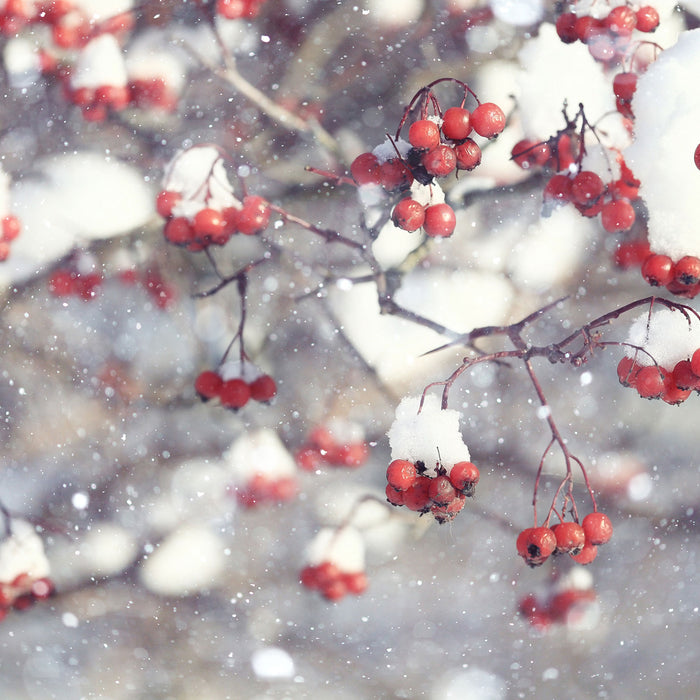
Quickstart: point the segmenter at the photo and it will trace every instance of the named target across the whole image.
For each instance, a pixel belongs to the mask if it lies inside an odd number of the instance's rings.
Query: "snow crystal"
[[[292,456],[279,438],[276,432],[270,429],[262,429],[257,431],[246,433],[236,440],[224,456],[224,461],[235,476],[246,482],[254,474],[261,474],[271,477],[282,477],[296,474],[296,466]]]
[[[695,167],[693,157],[696,146],[700,143],[698,124],[700,120],[700,92],[687,87],[694,84],[700,71],[700,28],[681,34],[676,45],[664,51],[639,79],[632,106],[635,116],[635,141],[625,152],[625,158],[637,178],[641,181],[640,194],[649,212],[648,235],[651,248],[654,252],[667,255],[676,260],[685,255],[700,256],[700,239],[696,224],[700,217],[700,171]]]
[[[356,527],[346,526],[339,529],[333,528],[322,528],[309,544],[306,551],[306,560],[309,565],[316,566],[324,562],[329,562],[334,564],[342,571],[346,573],[354,573],[364,571],[365,565],[365,547],[362,537]]]
[[[643,366],[653,365],[654,361],[664,368],[672,369],[678,361],[689,359],[696,349],[700,348],[700,320],[690,313],[691,324],[681,311],[663,308],[649,315],[646,311],[638,317],[631,326],[627,340],[631,345],[643,347],[646,352],[639,352],[631,347],[625,347],[626,356],[635,358],[637,363]]]
[[[460,461],[470,461],[469,450],[463,441],[459,425],[460,412],[450,409],[442,410],[440,397],[433,395],[427,395],[419,414],[420,397],[407,397],[402,400],[396,410],[396,417],[387,434],[390,441],[392,459],[403,459],[413,462],[423,461],[427,469],[426,475],[435,476],[435,468],[439,462],[449,471],[452,465]]]
[[[46,577],[50,572],[49,563],[45,555],[43,543],[32,524],[24,520],[14,518],[11,522],[12,535],[0,542],[0,583],[10,583],[21,574],[26,574],[34,579]]]
[[[275,647],[269,647],[257,650],[252,654],[251,661],[251,665],[256,676],[263,679],[276,679],[293,678],[295,671],[295,666],[292,658],[285,650]]]
[[[116,38],[111,34],[104,34],[92,40],[84,48],[78,56],[75,66],[70,75],[70,81],[72,89],[85,88],[96,89],[103,86],[115,86],[122,87],[127,85],[128,81],[124,56]]]
[[[162,595],[188,595],[196,593],[215,585],[224,569],[224,553],[225,545],[221,538],[204,526],[186,525],[171,533],[143,563],[140,568],[140,577],[142,582],[149,590]]]

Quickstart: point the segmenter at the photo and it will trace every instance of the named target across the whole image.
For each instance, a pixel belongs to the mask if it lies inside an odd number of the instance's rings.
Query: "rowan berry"
[[[672,379],[677,388],[681,390],[700,390],[700,377],[693,372],[690,360],[680,360],[675,366],[672,372]]]
[[[440,130],[436,122],[428,119],[422,119],[415,122],[409,127],[408,140],[413,147],[419,150],[430,150],[437,147],[440,143]]]
[[[694,163],[696,167],[696,168],[700,169],[700,145],[699,143],[694,152]]]
[[[607,29],[604,20],[595,18],[588,15],[577,16],[575,27],[575,31],[580,41],[586,44],[596,37],[606,33]]]
[[[247,383],[243,380],[239,378],[233,378],[223,382],[219,392],[219,398],[222,406],[235,410],[242,408],[248,401],[251,397],[251,392]]]
[[[19,219],[12,215],[7,215],[2,220],[0,240],[8,243],[16,239],[21,234],[21,224]]]
[[[545,186],[543,194],[545,202],[550,201],[565,203],[571,200],[571,180],[567,175],[561,174],[555,174],[550,178]]]
[[[456,496],[456,492],[448,477],[442,475],[438,475],[430,481],[428,492],[431,501],[435,504],[441,506],[445,506],[451,502]]]
[[[467,109],[460,107],[450,107],[445,111],[441,128],[444,136],[453,141],[461,141],[468,137],[472,130],[471,121],[471,114]]]
[[[410,186],[413,181],[413,176],[409,167],[401,160],[397,158],[393,158],[382,163],[379,167],[380,184],[386,190],[390,192],[404,189]]]
[[[534,141],[529,139],[523,139],[515,144],[511,152],[511,159],[520,167],[527,170],[534,166],[542,166],[546,164],[551,157],[551,151],[547,143]]]
[[[219,393],[223,384],[223,381],[219,374],[211,370],[207,370],[200,373],[196,378],[194,386],[197,393],[204,401],[211,399],[217,396]]]
[[[420,512],[427,512],[430,507],[430,501],[429,490],[431,478],[422,476],[418,476],[412,485],[404,491],[404,505],[410,510]]]
[[[570,553],[577,554],[584,546],[586,539],[585,533],[583,528],[579,523],[571,521],[567,521],[556,524],[552,527],[556,540],[556,551],[559,553]]]
[[[637,87],[637,83],[638,77],[636,73],[628,72],[622,72],[617,74],[616,74],[613,80],[613,91],[616,97],[625,102],[629,102],[632,100]]]
[[[692,392],[690,389],[683,389],[677,386],[673,378],[672,373],[667,373],[664,378],[664,388],[660,398],[666,403],[670,405],[679,405],[689,398]]]
[[[481,136],[488,138],[494,138],[504,130],[506,123],[506,115],[498,105],[488,102],[479,104],[471,114],[471,123],[475,132]]]
[[[480,147],[471,138],[467,138],[464,142],[456,145],[454,149],[457,160],[457,169],[464,170],[470,171],[477,167],[481,162],[482,154]]]
[[[476,485],[479,481],[480,475],[478,468],[472,463],[467,461],[464,461],[455,463],[450,471],[449,476],[450,482],[457,491],[463,493],[468,496],[472,496]]]
[[[635,211],[628,199],[620,198],[606,203],[601,210],[601,222],[604,229],[609,232],[625,231],[631,228],[635,220]]]
[[[650,399],[659,398],[664,391],[664,382],[665,374],[660,368],[655,365],[641,367],[635,378],[635,387],[641,397]]]
[[[452,521],[463,508],[466,500],[466,496],[462,494],[456,494],[454,498],[448,503],[443,505],[433,505],[429,510],[439,524],[443,524]]]
[[[682,285],[689,286],[700,283],[700,259],[694,256],[685,256],[676,262],[673,268],[674,280]]]
[[[368,585],[368,580],[365,572],[360,571],[360,572],[342,573],[342,579],[347,591],[352,594],[359,595],[367,589]]]
[[[196,214],[192,223],[192,227],[197,238],[207,239],[219,237],[224,231],[225,222],[221,212],[209,207],[205,207]]]
[[[350,167],[350,171],[353,178],[358,185],[373,184],[379,184],[380,180],[380,166],[377,158],[372,152],[365,152],[355,158]]]
[[[318,448],[314,446],[305,446],[298,450],[295,456],[295,460],[300,469],[307,471],[314,471],[320,467],[323,462],[323,456]]]
[[[273,378],[269,375],[263,374],[250,383],[250,395],[253,400],[260,402],[269,402],[274,398],[277,392],[277,387]]]
[[[241,209],[238,213],[236,226],[239,233],[246,235],[254,235],[263,231],[269,223],[271,212],[269,203],[263,197],[252,195],[244,196]]]
[[[601,178],[595,173],[591,171],[580,171],[573,179],[571,183],[571,197],[573,201],[582,205],[589,205],[598,200],[603,193],[605,187]]]
[[[176,217],[168,220],[165,225],[163,233],[166,240],[175,245],[181,246],[190,244],[194,238],[194,231],[188,219],[184,217]]]
[[[571,12],[563,12],[557,19],[555,25],[556,31],[561,41],[568,44],[576,42],[579,37],[576,29],[577,15]]]
[[[636,383],[636,376],[640,369],[640,366],[630,357],[625,356],[619,361],[617,368],[618,379],[623,386],[630,386],[634,387]]]
[[[672,260],[669,256],[656,254],[651,254],[643,263],[641,269],[641,273],[645,280],[652,286],[665,286],[673,280],[674,274],[673,270],[674,266]]]
[[[594,545],[601,545],[606,543],[612,538],[613,528],[611,521],[606,514],[596,511],[586,515],[581,523],[586,537],[586,541]]]
[[[161,217],[168,219],[173,216],[172,211],[174,206],[180,202],[182,198],[181,194],[175,191],[163,190],[157,195],[156,202],[156,210]]]
[[[637,10],[636,17],[636,28],[642,32],[654,32],[660,23],[660,17],[658,11],[652,6],[643,6]]]
[[[396,204],[392,212],[391,218],[395,226],[408,232],[413,232],[420,228],[423,224],[425,220],[425,207],[414,199],[409,197],[401,200]]]
[[[691,357],[690,361],[691,365],[691,369],[696,376],[700,376],[700,349],[696,349]]]
[[[577,563],[581,565],[586,565],[592,562],[597,557],[597,546],[587,541],[581,550],[576,554],[570,554],[571,558]]]
[[[364,441],[350,444],[336,445],[329,449],[326,455],[326,460],[330,463],[338,466],[353,467],[358,467],[365,463],[368,456],[368,448]]]
[[[628,36],[632,34],[637,24],[637,16],[634,10],[630,7],[621,5],[613,8],[609,13],[605,20],[605,24],[609,31],[619,36]]]
[[[632,267],[641,266],[651,253],[649,244],[646,239],[635,239],[633,240],[625,241],[619,244],[615,252],[613,257],[615,265],[622,269],[628,269]]]
[[[523,530],[518,537],[516,542],[516,546],[518,553],[525,561],[530,566],[539,566],[556,550],[556,538],[552,530],[546,527],[535,527]]]
[[[448,237],[452,235],[456,226],[456,218],[455,213],[451,206],[446,203],[439,203],[427,207],[425,211],[425,219],[423,224],[423,228],[427,236],[432,237]]]
[[[395,506],[400,506],[404,505],[404,492],[396,490],[391,484],[387,484],[385,490],[386,498],[389,503]]]
[[[438,146],[424,153],[421,159],[421,163],[429,175],[436,177],[445,177],[455,170],[457,163],[457,158],[453,148],[446,144],[439,144]]]
[[[74,275],[69,270],[56,270],[51,276],[49,280],[49,290],[51,294],[58,297],[69,296],[75,291]]]
[[[417,471],[415,465],[408,460],[396,459],[391,462],[388,466],[386,476],[388,484],[397,491],[406,491],[415,481],[417,477]]]

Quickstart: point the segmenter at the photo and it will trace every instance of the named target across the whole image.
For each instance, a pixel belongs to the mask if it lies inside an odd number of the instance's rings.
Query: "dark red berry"
[[[454,149],[457,160],[457,168],[461,170],[471,171],[481,163],[482,153],[480,148],[473,139],[467,138],[464,142],[456,145]]]
[[[411,198],[406,198],[401,200],[396,204],[392,213],[392,220],[395,226],[409,232],[413,232],[421,228],[425,219],[425,207],[415,200]]]
[[[471,114],[467,109],[460,107],[452,107],[447,109],[443,116],[443,122],[441,128],[444,136],[453,141],[461,141],[469,136],[472,129],[471,122]]]
[[[493,138],[502,132],[506,124],[506,116],[502,109],[496,104],[486,102],[478,105],[472,113],[471,118],[471,123],[474,130],[478,134],[487,138]]]
[[[420,119],[409,126],[408,139],[412,146],[419,150],[430,150],[438,146],[440,142],[440,130],[436,122],[426,119]]]
[[[643,263],[641,269],[642,277],[652,286],[665,286],[672,281],[674,276],[673,267],[673,261],[669,256],[656,254],[651,254]]]

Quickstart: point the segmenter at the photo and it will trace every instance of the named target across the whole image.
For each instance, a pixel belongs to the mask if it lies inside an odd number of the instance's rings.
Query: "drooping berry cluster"
[[[337,601],[349,594],[359,595],[366,590],[368,583],[364,568],[364,542],[361,535],[355,527],[346,526],[339,529],[325,528],[320,531],[308,547],[306,557],[308,564],[301,570],[300,581],[305,588],[318,591],[326,600]]]
[[[158,213],[167,220],[164,230],[165,239],[174,245],[185,246],[192,251],[200,251],[211,245],[223,246],[235,234],[254,235],[263,231],[269,223],[271,211],[269,203],[260,196],[245,195],[241,202],[236,196],[226,174],[223,157],[217,148],[209,146],[197,146],[177,154],[169,164],[163,180],[163,188],[157,197],[156,206]]]
[[[558,37],[565,43],[573,43],[579,41],[586,44],[592,56],[598,60],[608,62],[614,60],[624,53],[635,30],[646,33],[655,31],[660,21],[659,13],[652,5],[634,7],[628,4],[611,7],[605,7],[603,3],[599,3],[596,8],[596,15],[579,13],[572,11],[563,12],[557,19],[555,24]]]
[[[296,453],[296,461],[299,468],[308,471],[314,471],[323,466],[355,468],[361,466],[366,462],[369,452],[362,426],[356,423],[340,420],[332,420],[326,425],[316,426],[310,433],[305,443]]]
[[[437,181],[461,170],[472,171],[481,161],[481,148],[472,137],[494,138],[503,131],[506,121],[505,114],[498,105],[479,101],[469,87],[459,81],[453,81],[465,90],[461,105],[448,107],[443,113],[432,88],[441,80],[419,90],[406,109],[394,139],[390,139],[370,152],[361,153],[351,164],[350,171],[358,186],[379,186],[387,192],[409,192],[393,208],[391,218],[397,227],[409,232],[421,229],[428,237],[448,237],[454,232],[456,221],[454,210],[444,200],[444,195]],[[477,105],[472,112],[463,107],[469,94],[477,100]],[[409,117],[415,106],[419,107],[419,118],[409,122]],[[408,123],[407,141],[401,138],[401,130]],[[429,114],[429,107],[433,109],[434,114]]]
[[[423,514],[430,512],[440,524],[451,521],[463,508],[467,497],[473,496],[479,479],[479,470],[473,463],[466,461],[459,462],[451,466],[449,471],[442,465],[436,466],[436,476],[426,476],[427,469],[422,462],[413,463],[407,460],[395,459],[387,467],[386,499],[394,506],[405,506],[409,509]]]
[[[245,361],[231,361],[223,363],[217,370],[204,370],[195,379],[195,390],[204,402],[217,398],[221,406],[234,411],[241,409],[251,400],[266,403],[270,402],[276,395],[277,391],[276,383],[270,375],[263,373],[252,363]]]
[[[597,547],[608,542],[611,538],[613,529],[610,520],[605,514],[595,511],[586,515],[581,523],[577,521],[563,521],[551,527],[547,525],[527,528],[519,533],[516,543],[517,552],[530,567],[541,566],[552,554],[569,554],[573,560],[580,564],[587,564],[593,561],[597,555]]]
[[[652,286],[664,287],[670,292],[675,295],[687,298],[694,298],[700,291],[700,259],[693,255],[686,255],[674,262],[670,256],[651,252],[644,260],[641,267],[642,276]]]

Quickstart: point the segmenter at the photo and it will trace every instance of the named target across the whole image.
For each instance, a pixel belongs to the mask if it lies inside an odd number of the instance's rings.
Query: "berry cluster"
[[[119,273],[118,277],[121,282],[127,285],[140,285],[148,294],[159,309],[165,310],[171,307],[176,297],[176,293],[174,288],[164,280],[160,273],[150,267],[143,271],[131,270],[125,270]]]
[[[306,556],[308,563],[301,571],[300,581],[305,588],[318,591],[327,600],[336,601],[350,594],[359,595],[366,590],[368,583],[364,568],[364,543],[358,530],[350,525],[339,529],[325,528],[321,530],[310,544]]]
[[[475,95],[464,83],[454,81],[464,89],[462,105],[450,107],[442,112],[432,87],[442,81],[436,81],[416,94],[405,111],[395,137],[371,151],[360,154],[352,163],[350,169],[351,175],[358,186],[380,186],[387,192],[409,192],[394,206],[391,216],[394,225],[410,233],[421,229],[428,237],[448,237],[454,232],[456,221],[454,210],[444,200],[444,195],[437,181],[461,170],[472,171],[481,161],[481,148],[471,136],[476,135],[489,139],[494,138],[503,131],[506,121],[505,113],[494,103],[479,102],[472,112],[463,106],[468,94]],[[408,128],[408,142],[399,136],[412,110],[416,104],[420,104],[420,118],[411,122]],[[435,114],[428,115],[429,105],[433,108]]]
[[[323,426],[316,426],[310,433],[304,445],[297,451],[295,459],[300,469],[307,471],[314,471],[323,466],[355,468],[361,466],[366,462],[369,452],[362,427],[356,423],[334,420]]]
[[[217,14],[226,19],[232,20],[241,19],[252,19],[257,16],[265,0],[217,0],[216,5],[216,10]]]
[[[11,609],[20,610],[26,609],[38,601],[50,597],[54,591],[54,586],[51,580],[45,577],[35,579],[28,574],[24,573],[18,575],[9,583],[0,582],[0,620],[4,619]]]
[[[550,527],[546,524],[542,526],[527,528],[519,533],[516,543],[517,552],[530,567],[541,566],[552,554],[569,554],[573,560],[580,564],[587,564],[593,561],[597,555],[597,547],[610,541],[613,529],[611,522],[605,514],[595,511],[586,515],[581,523],[577,521],[563,521]]]
[[[273,477],[263,473],[255,473],[249,481],[245,484],[234,488],[235,495],[238,502],[247,509],[266,503],[280,503],[292,500],[298,492],[298,486],[296,478],[292,476]]]
[[[668,255],[650,253],[644,260],[641,267],[642,276],[652,286],[663,286],[672,294],[687,298],[694,298],[700,291],[700,260],[697,256],[686,255],[674,262]]]
[[[423,514],[430,512],[440,525],[450,521],[463,509],[467,497],[473,496],[479,479],[479,469],[472,463],[467,461],[457,462],[448,469],[441,465],[436,466],[436,475],[433,477],[426,475],[426,466],[421,462],[414,463],[401,459],[395,459],[387,467],[386,499],[394,506],[405,506],[410,510]]]
[[[591,603],[597,598],[592,586],[592,577],[588,571],[579,567],[575,567],[564,576],[554,582],[544,596],[539,598],[533,594],[528,594],[521,599],[518,606],[519,613],[524,617],[531,626],[539,630],[543,631],[556,624],[575,626],[584,619]]]
[[[618,5],[612,8],[600,8],[597,16],[577,13],[573,11],[564,12],[557,18],[555,26],[559,38],[565,43],[572,43],[579,41],[587,45],[590,53],[597,60],[608,62],[617,59],[625,50],[635,29],[641,32],[648,33],[655,31],[660,21],[659,13],[653,6],[647,5],[634,9],[629,5]]]
[[[165,239],[174,245],[185,246],[191,251],[202,251],[210,245],[225,245],[234,234],[254,235],[263,231],[269,223],[271,212],[269,203],[260,196],[244,195],[242,202],[236,197],[225,171],[223,158],[216,148],[208,146],[198,146],[177,154],[171,162],[166,171],[161,192],[157,196],[156,207],[159,214],[167,220],[164,230]]]
[[[18,218],[12,215],[3,216],[0,226],[0,262],[7,260],[11,251],[11,243],[21,234],[21,224]]]
[[[76,296],[83,300],[88,301],[94,299],[97,295],[98,288],[103,284],[104,279],[102,275],[96,272],[84,272],[74,269],[61,268],[54,271],[49,279],[49,290],[52,295],[58,297],[63,297]]]
[[[210,370],[203,371],[196,377],[194,386],[197,393],[204,402],[216,398],[223,407],[236,411],[243,407],[251,400],[266,403],[270,402],[276,395],[277,391],[276,383],[270,375],[261,373],[259,369],[247,361],[240,361],[223,363],[216,371]]]

